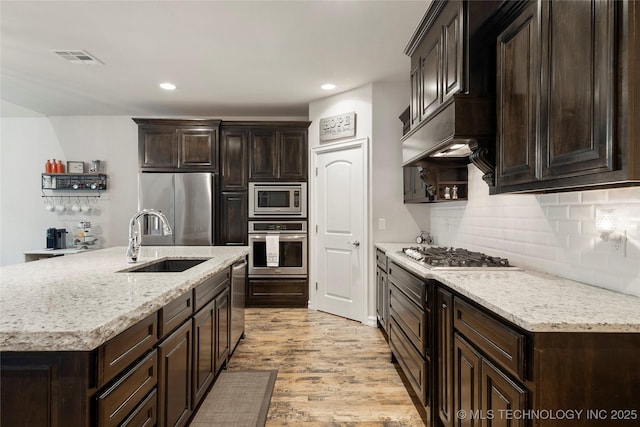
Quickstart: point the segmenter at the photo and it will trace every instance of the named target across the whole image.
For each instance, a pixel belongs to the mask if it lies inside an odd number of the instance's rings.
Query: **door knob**
[[[347,242],[347,243],[352,245],[356,247],[359,247],[360,243],[359,241],[356,241],[352,242]]]

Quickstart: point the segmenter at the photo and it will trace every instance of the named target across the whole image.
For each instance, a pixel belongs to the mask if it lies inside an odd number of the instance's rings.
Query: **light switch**
[[[378,221],[378,229],[381,230],[385,230],[386,228],[386,219],[384,218],[380,218]]]

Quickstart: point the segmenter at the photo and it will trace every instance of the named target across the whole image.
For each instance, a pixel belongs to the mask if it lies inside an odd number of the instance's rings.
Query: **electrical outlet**
[[[382,218],[378,219],[378,229],[381,230],[385,230],[386,228],[386,220],[385,218]]]

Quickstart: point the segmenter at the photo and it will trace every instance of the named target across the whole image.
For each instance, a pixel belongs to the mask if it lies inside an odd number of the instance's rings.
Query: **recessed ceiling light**
[[[321,88],[325,90],[332,90],[336,88],[336,85],[331,83],[326,83],[322,85]]]
[[[168,82],[165,82],[160,84],[160,87],[165,90],[170,91],[177,89],[175,88],[177,87],[173,84]]]

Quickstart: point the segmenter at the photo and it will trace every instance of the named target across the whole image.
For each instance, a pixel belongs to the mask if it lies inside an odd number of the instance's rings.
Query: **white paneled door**
[[[313,167],[312,171],[313,193],[312,239],[313,249],[311,290],[314,294],[315,305],[317,309],[348,318],[365,322],[367,313],[366,260],[368,211],[367,182],[367,138],[313,149]]]

